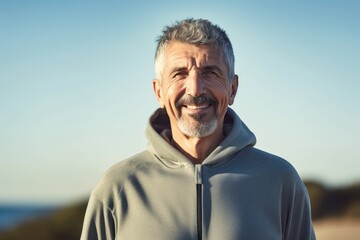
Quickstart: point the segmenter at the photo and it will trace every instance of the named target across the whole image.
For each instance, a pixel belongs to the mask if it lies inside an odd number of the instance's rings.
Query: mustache
[[[176,103],[176,107],[179,108],[184,105],[194,105],[211,104],[216,104],[217,101],[211,96],[207,95],[203,95],[195,97],[188,95],[181,97]]]

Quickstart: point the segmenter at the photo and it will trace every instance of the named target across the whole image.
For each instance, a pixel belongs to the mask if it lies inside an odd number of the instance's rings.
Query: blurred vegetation
[[[313,181],[306,181],[305,184],[308,190],[311,201],[312,212],[312,216],[314,220],[322,219],[327,218],[360,218],[360,182],[349,186],[336,188],[327,187],[317,182]]]
[[[78,240],[80,237],[83,219],[85,213],[87,201],[84,201],[61,209],[48,216],[41,217],[21,224],[14,228],[0,233],[0,240],[21,240],[26,239],[49,240]],[[317,220],[327,218],[355,218],[360,219],[360,183],[349,186],[338,188],[333,188],[327,187],[315,181],[306,181],[305,184],[308,189],[312,205],[312,215],[314,220]]]
[[[47,240],[79,240],[81,232],[83,220],[86,208],[87,201],[75,204],[60,209],[54,212],[50,215],[36,218],[23,223],[14,228],[1,232],[0,233],[0,240],[22,240],[26,239]]]

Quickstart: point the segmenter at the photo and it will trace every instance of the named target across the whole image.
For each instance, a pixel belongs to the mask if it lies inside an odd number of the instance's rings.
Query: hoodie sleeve
[[[93,195],[91,195],[88,204],[84,220],[81,236],[81,240],[105,240],[115,239],[115,219],[111,209],[99,200]]]
[[[312,223],[310,202],[307,190],[300,178],[297,178],[297,180],[292,187],[291,191],[287,191],[286,197],[288,201],[283,211],[285,216],[283,216],[283,224],[284,240],[314,240],[316,239]]]

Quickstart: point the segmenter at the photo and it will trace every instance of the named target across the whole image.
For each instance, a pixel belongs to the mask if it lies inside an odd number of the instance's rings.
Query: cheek
[[[218,89],[218,91],[213,91],[214,96],[218,103],[217,108],[218,116],[221,117],[226,113],[228,105],[230,104],[230,93],[223,88],[220,89],[222,90]]]
[[[165,89],[166,93],[166,97],[168,104],[175,105],[176,101],[181,97],[183,93],[182,88],[179,84],[174,84],[167,86],[167,88]]]
[[[229,102],[231,93],[230,94],[230,90],[227,88],[229,87],[222,84],[218,84],[211,89],[213,89],[212,93],[215,98],[216,98],[218,102],[219,100],[219,104],[225,104]]]

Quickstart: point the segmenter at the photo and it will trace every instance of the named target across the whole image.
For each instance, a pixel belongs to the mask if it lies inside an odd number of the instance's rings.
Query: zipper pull
[[[202,184],[202,165],[200,164],[195,164],[195,180],[196,184]]]

